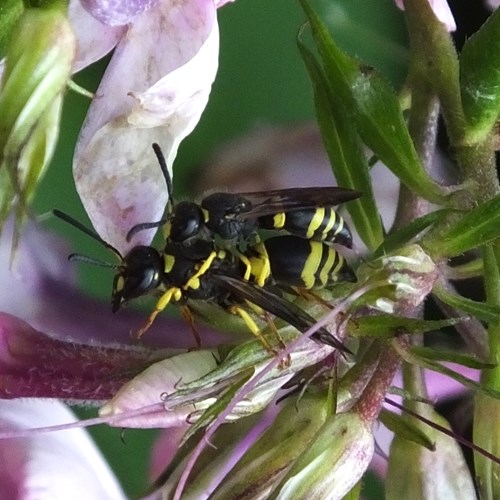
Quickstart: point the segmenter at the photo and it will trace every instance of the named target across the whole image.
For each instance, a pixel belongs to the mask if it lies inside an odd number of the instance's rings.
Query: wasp
[[[238,251],[248,243],[258,240],[258,230],[283,231],[302,238],[327,243],[336,243],[348,248],[352,248],[352,234],[344,219],[334,210],[334,206],[356,199],[362,195],[359,191],[337,187],[322,187],[294,188],[259,192],[237,193],[216,192],[204,197],[199,204],[191,201],[174,202],[172,183],[161,149],[157,143],[152,145],[165,178],[169,196],[164,219],[157,222],[137,224],[129,232],[126,239],[130,240],[134,234],[143,229],[163,226],[163,231],[166,241],[183,247],[185,253],[192,258],[207,258],[213,249],[214,241],[220,246]]]
[[[271,314],[282,319],[302,332],[314,325],[315,319],[298,306],[281,295],[274,289],[274,285],[293,286],[298,284],[295,270],[290,267],[290,272],[282,271],[277,279],[269,273],[261,284],[244,279],[246,268],[239,257],[223,249],[218,249],[210,259],[193,260],[185,255],[179,246],[167,245],[161,252],[152,246],[136,245],[123,258],[119,251],[103,240],[95,233],[68,215],[58,210],[53,210],[54,215],[79,229],[115,253],[121,261],[116,265],[106,265],[118,269],[113,281],[112,300],[112,311],[116,312],[131,300],[150,294],[159,296],[154,309],[143,326],[137,333],[139,338],[150,327],[157,315],[171,303],[180,306],[181,313],[191,326],[198,345],[202,343],[196,331],[190,305],[195,301],[211,302],[240,317],[251,332],[260,339],[266,349],[275,352],[252,317],[255,314]],[[248,257],[255,267],[251,276],[261,275],[258,262],[265,260],[277,265],[276,270],[284,263],[278,260],[278,254],[271,248],[291,244],[290,240],[286,242],[281,238],[293,238],[298,248],[307,249],[299,246],[303,239],[293,236],[279,236],[270,239],[266,257],[260,245],[248,250]],[[311,336],[316,341],[336,348],[343,353],[350,351],[324,327]],[[100,262],[73,253],[69,259],[96,263]],[[309,250],[302,256],[298,251],[295,256],[305,262],[309,254]],[[313,242],[324,246],[330,251],[335,251],[323,243]],[[343,263],[343,268],[347,274],[347,264]]]

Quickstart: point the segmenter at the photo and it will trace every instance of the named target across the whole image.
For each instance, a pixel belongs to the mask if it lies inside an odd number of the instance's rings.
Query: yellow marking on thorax
[[[172,255],[168,254],[164,254],[163,256],[164,264],[164,272],[166,273],[170,273],[174,266],[175,262],[175,257]]]
[[[321,262],[322,253],[323,249],[323,244],[319,242],[313,241],[309,241],[310,248],[310,252],[305,262],[301,275],[302,280],[306,289],[310,289],[314,288],[315,284],[315,275]]]
[[[209,211],[203,208],[201,209],[204,217],[204,221],[206,224],[209,220],[210,216]]]
[[[119,293],[123,291],[125,283],[123,276],[119,275],[116,281],[115,292]]]
[[[276,229],[281,229],[284,227],[286,220],[286,215],[283,211],[279,213],[275,214],[273,218],[273,227]]]
[[[313,216],[307,229],[306,238],[312,238],[316,230],[319,228],[323,221],[325,216],[325,211],[324,207],[321,207],[317,208]]]

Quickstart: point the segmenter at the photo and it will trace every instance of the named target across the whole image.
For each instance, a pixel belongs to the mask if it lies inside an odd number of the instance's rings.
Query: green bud
[[[76,44],[74,35],[65,13],[55,9],[26,9],[12,34],[7,50],[5,66],[0,89],[0,197],[2,201],[0,208],[0,224],[14,203],[18,200],[22,206],[30,200],[51,158],[58,136],[62,94],[70,78]]]
[[[500,457],[500,443],[499,436],[497,431],[500,427],[500,401],[477,392],[475,403],[474,428],[473,435],[474,443],[487,451],[497,457]],[[500,465],[494,462],[490,459],[475,451],[474,458],[476,476],[481,498],[485,500],[492,500],[500,498]]]
[[[279,485],[274,491],[269,498],[275,498],[280,500],[304,498],[327,498],[331,500],[342,499],[358,482],[362,477],[370,463],[374,452],[374,440],[370,422],[366,422],[356,412],[348,412],[334,415],[330,417],[316,434],[312,441],[300,455]]]
[[[396,254],[385,256],[362,266],[358,270],[358,277],[361,285],[380,284],[374,290],[365,294],[362,299],[362,303],[369,306],[390,314],[403,310],[407,307],[417,307],[431,291],[437,276],[437,269],[435,264],[419,245],[414,244],[399,249]]]
[[[439,431],[421,423],[419,427],[435,445],[435,451],[431,451],[418,444],[396,435],[391,445],[388,471],[385,484],[387,500],[416,499],[439,500],[443,499],[468,500],[476,498],[473,482],[459,446],[455,440]],[[436,423],[444,427],[449,428],[448,422],[433,411],[431,419]]]
[[[238,463],[227,478],[218,488],[210,498],[216,499],[239,498],[237,499],[254,498],[267,495],[272,488],[281,478],[283,474],[298,457],[308,449],[311,440],[324,423],[327,417],[327,406],[324,396],[310,394],[305,396],[297,403],[295,399],[286,401],[280,413],[273,424],[258,440]]]

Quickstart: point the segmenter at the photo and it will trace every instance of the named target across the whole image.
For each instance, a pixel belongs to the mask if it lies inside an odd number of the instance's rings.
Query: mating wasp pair
[[[284,320],[301,331],[305,331],[316,322],[313,317],[282,295],[294,289],[313,290],[340,281],[353,280],[354,276],[342,255],[328,244],[334,242],[348,247],[352,247],[352,238],[348,227],[331,206],[360,197],[360,192],[336,187],[299,188],[252,193],[215,193],[207,196],[199,203],[174,201],[171,179],[160,147],[155,143],[153,147],[166,181],[169,197],[164,219],[157,222],[138,224],[129,231],[127,239],[145,228],[163,227],[165,246],[161,251],[151,246],[136,246],[124,257],[96,234],[62,212],[55,210],[55,215],[80,229],[116,253],[120,259],[113,285],[112,310],[117,311],[128,301],[149,294],[161,295],[144,326],[138,332],[139,337],[147,330],[157,315],[171,302],[178,303],[184,316],[190,323],[199,345],[200,340],[193,325],[193,316],[189,305],[194,301],[211,301],[231,313],[241,317],[251,332],[260,338],[266,348],[271,349],[251,315],[256,314],[267,318],[269,313]],[[323,327],[311,337],[318,341],[346,351],[342,343]],[[259,230],[272,230],[272,236],[261,241]],[[289,234],[275,235],[280,229]]]

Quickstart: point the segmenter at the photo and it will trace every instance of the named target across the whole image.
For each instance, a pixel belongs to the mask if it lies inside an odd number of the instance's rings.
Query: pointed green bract
[[[457,256],[467,251],[484,245],[496,239],[500,236],[500,194],[490,200],[476,207],[457,220],[442,231],[427,238],[423,238],[423,243],[433,256],[442,257],[450,257]]]
[[[483,26],[465,42],[460,59],[460,82],[463,107],[466,120],[466,135],[468,142],[475,143],[480,141],[490,134],[500,112],[500,10],[496,9]]]
[[[329,87],[345,108],[347,116],[352,119],[363,141],[396,176],[411,189],[424,198],[437,203],[443,203],[446,199],[446,192],[425,171],[419,159],[408,131],[396,96],[387,81],[372,68],[367,68],[354,59],[349,57],[338,48],[325,26],[306,0],[300,1],[308,17],[312,30],[313,37],[323,64]]]
[[[500,307],[493,304],[489,304],[484,302],[479,302],[447,291],[441,286],[438,285],[434,287],[433,292],[441,301],[463,312],[474,316],[483,321],[491,322],[489,321],[497,322],[500,317]]]
[[[461,321],[461,318],[441,320],[427,320],[397,316],[386,314],[382,314],[374,316],[361,316],[348,323],[348,334],[357,337],[367,337],[390,338],[396,335],[402,331],[411,334],[423,333],[454,325]]]
[[[416,424],[415,420],[407,416],[394,413],[383,408],[379,415],[379,419],[383,425],[400,437],[417,444],[431,451],[435,451],[435,444],[423,430]]]

